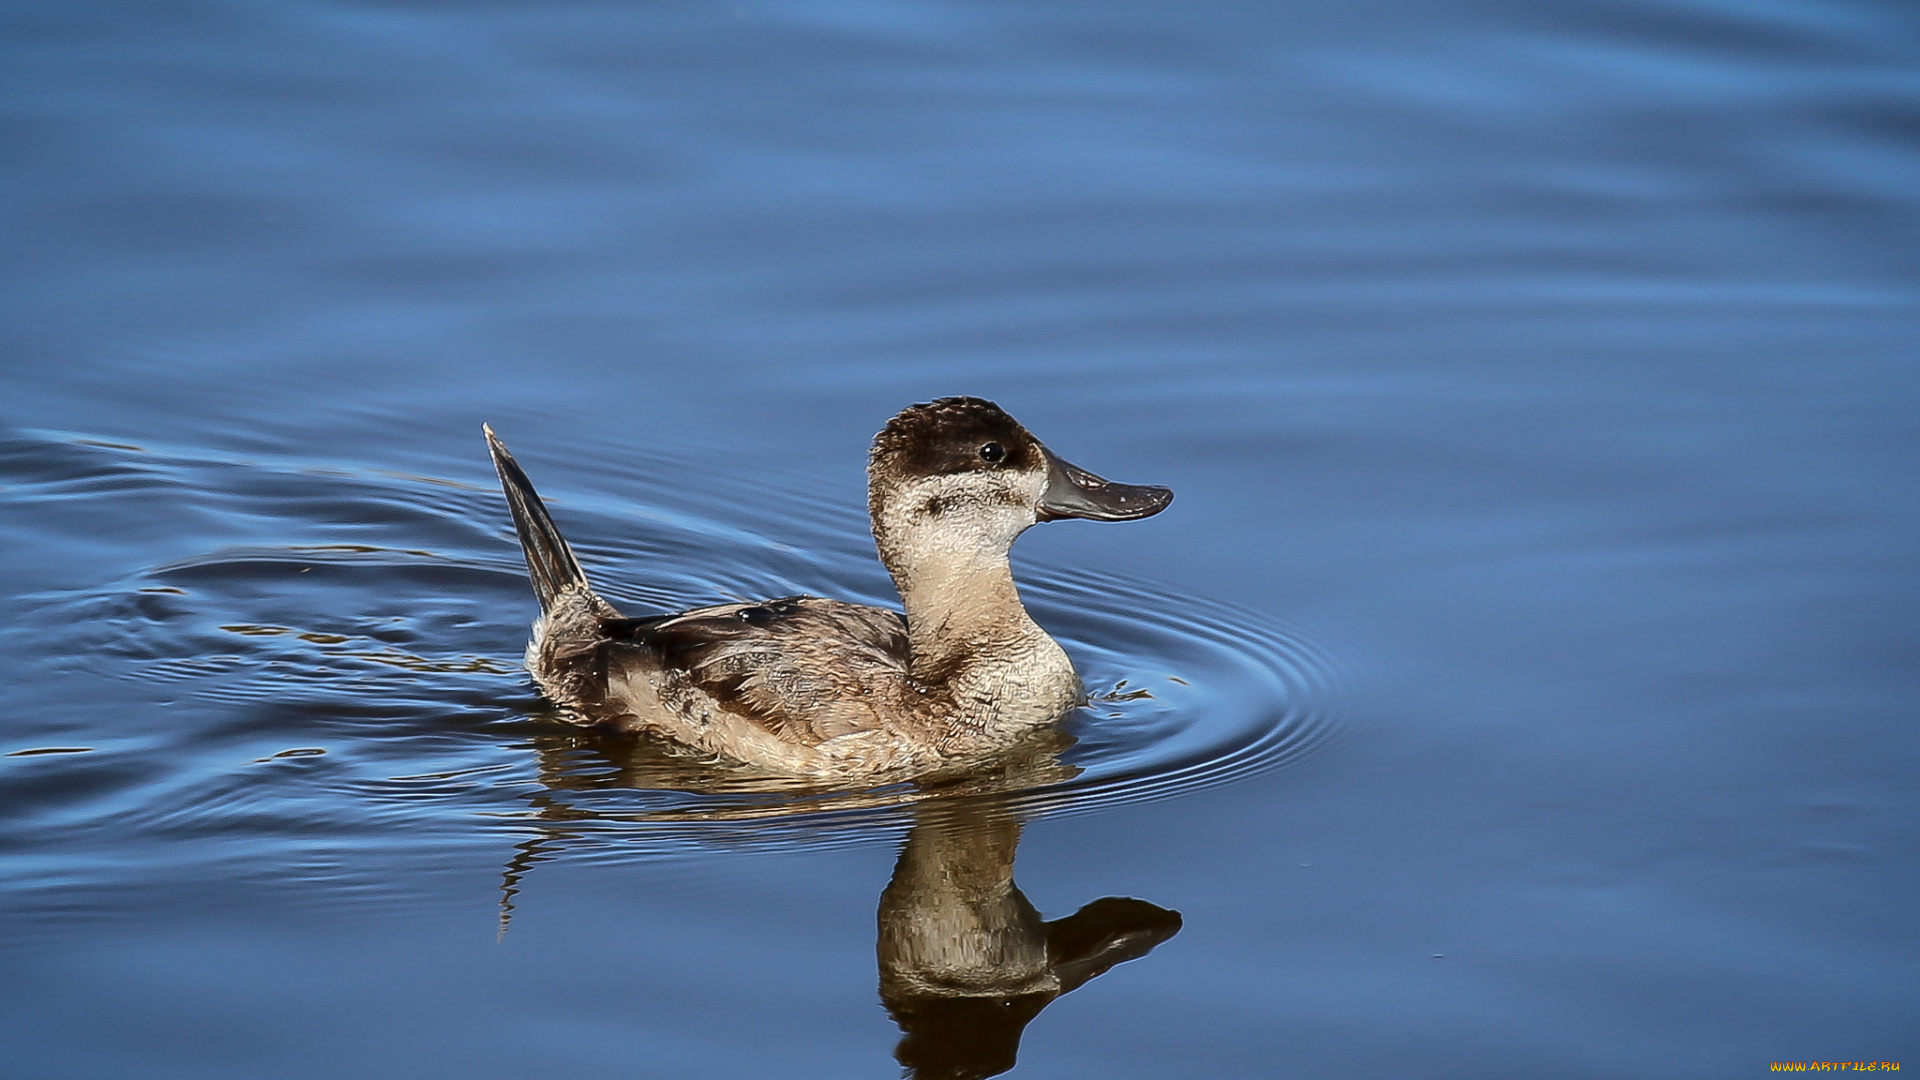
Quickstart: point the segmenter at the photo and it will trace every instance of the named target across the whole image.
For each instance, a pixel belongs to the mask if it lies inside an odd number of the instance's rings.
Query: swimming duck
[[[1012,542],[1034,523],[1066,518],[1124,522],[1157,514],[1173,499],[1165,487],[1112,483],[1061,460],[997,405],[975,397],[952,397],[912,406],[897,414],[874,439],[868,463],[869,509],[878,554],[900,593],[905,612],[809,596],[707,606],[676,614],[627,618],[595,592],[527,477],[489,426],[484,429],[542,610],[526,653],[526,666],[547,696],[582,723],[659,735],[681,746],[786,776],[824,780],[903,777],[944,770],[1013,746],[1085,701],[1080,679],[1065,651],[1031,619],[1018,597],[1008,558]]]

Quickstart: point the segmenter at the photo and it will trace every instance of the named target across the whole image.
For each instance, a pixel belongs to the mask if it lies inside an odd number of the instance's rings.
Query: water
[[[12,4],[4,10],[6,288],[0,402],[0,656],[0,1077],[898,1075],[903,1060],[961,1075],[1020,1062],[1012,1075],[1750,1076],[1774,1061],[1915,1058],[1916,439],[1917,26],[1905,5],[1836,3],[1048,4],[433,5],[266,2]],[[1174,507],[1145,523],[1046,525],[1015,548],[1025,595],[1105,697],[1029,765],[941,795],[728,789],[638,746],[556,726],[515,664],[533,608],[478,432],[490,420],[529,468],[604,590],[631,610],[803,592],[885,602],[862,516],[865,441],[902,404],[957,392],[996,398],[1065,457],[1111,478],[1173,486]],[[955,911],[926,879],[1018,883],[984,920],[1033,957],[1055,922],[1052,964],[1008,968],[1009,1023],[899,996],[898,928]],[[1054,998],[1098,957],[1127,961]]]

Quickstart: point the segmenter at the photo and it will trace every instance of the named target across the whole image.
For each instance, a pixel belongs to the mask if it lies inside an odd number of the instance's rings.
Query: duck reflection
[[[1014,816],[972,801],[923,804],[879,904],[877,948],[882,1001],[904,1034],[894,1053],[909,1076],[925,1080],[993,1077],[1014,1067],[1023,1030],[1048,1004],[1122,962],[1143,956],[1180,930],[1180,914],[1137,899],[1112,897],[1092,901],[1068,917],[1046,922],[1014,882],[1014,861],[1022,826]]]
[[[688,761],[646,740],[569,732],[536,738],[543,791],[532,800],[545,827],[518,847],[503,876],[502,933],[525,875],[579,835],[566,824],[614,818],[662,823],[762,820],[803,811],[861,809],[912,801],[913,823],[878,905],[879,997],[902,1033],[894,1054],[908,1076],[921,1080],[964,1080],[994,1076],[1013,1068],[1024,1029],[1049,1003],[1123,962],[1144,956],[1180,931],[1181,915],[1142,900],[1112,896],[1092,901],[1064,918],[1045,920],[1014,882],[1014,865],[1023,825],[1006,796],[1075,773],[1057,756],[1071,741],[1056,732],[1010,756],[992,770],[886,792],[631,813],[602,813],[568,798],[568,792],[619,787],[740,795],[757,790],[748,778],[720,776],[709,764]]]

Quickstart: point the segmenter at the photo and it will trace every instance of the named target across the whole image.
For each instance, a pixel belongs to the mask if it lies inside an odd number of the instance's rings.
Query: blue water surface
[[[1346,4],[867,0],[719,3],[33,0],[0,5],[0,539],[0,1078],[602,1077],[987,1075],[987,1051],[927,1066],[876,987],[881,893],[944,826],[925,793],[763,791],[558,722],[517,667],[533,605],[478,432],[487,420],[515,447],[606,593],[633,611],[800,592],[891,602],[865,530],[865,445],[897,408],[950,393],[993,397],[1066,458],[1109,477],[1174,487],[1172,509],[1146,523],[1046,525],[1015,549],[1024,591],[1097,694],[1054,751],[947,800],[998,817],[973,853],[1020,854],[1018,888],[1050,920],[1112,895],[1179,911],[1181,923],[1016,1028],[1019,1076],[1746,1077],[1778,1061],[1920,1061],[1920,774],[1920,496],[1920,13],[1892,0],[1367,0]]]

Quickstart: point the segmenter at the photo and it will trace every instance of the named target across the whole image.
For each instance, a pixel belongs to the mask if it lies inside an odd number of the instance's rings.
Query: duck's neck
[[[911,567],[890,568],[905,605],[910,645],[910,676],[924,688],[950,694],[978,725],[995,726],[992,716],[1012,720],[1032,712],[1038,719],[1022,719],[1020,723],[1043,722],[1072,706],[1079,698],[1079,680],[1063,650],[1031,619],[1020,600],[1006,552],[958,552],[943,558],[921,558]]]
[[[1017,592],[1008,558],[1004,552],[968,552],[918,559],[912,567],[894,568],[893,575],[905,608],[911,649],[911,670],[915,678],[929,683],[947,679],[973,661],[994,658],[1010,650],[1017,651],[1036,635],[1044,636],[1025,611]]]

